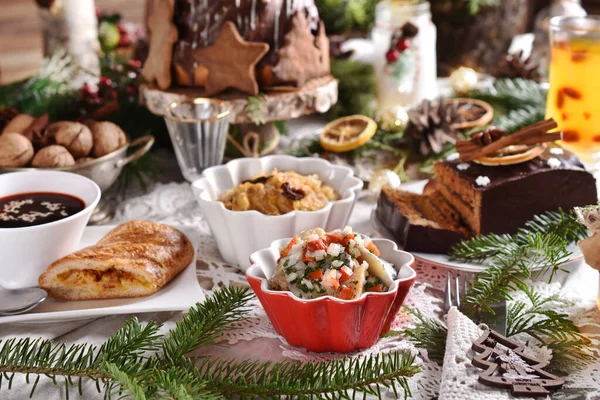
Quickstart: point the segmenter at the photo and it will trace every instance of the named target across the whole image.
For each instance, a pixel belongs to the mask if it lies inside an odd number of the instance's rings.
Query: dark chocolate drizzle
[[[278,62],[277,50],[283,46],[285,34],[289,31],[289,23],[293,15],[298,11],[307,14],[311,31],[316,32],[319,20],[318,11],[313,1],[303,0],[266,1],[260,0],[175,0],[174,22],[178,30],[179,39],[174,48],[173,55],[173,62],[182,67],[191,77],[197,64],[192,54],[193,50],[198,47],[203,47],[214,43],[224,22],[233,21],[244,40],[268,43],[270,52],[260,62],[257,66],[274,65]]]

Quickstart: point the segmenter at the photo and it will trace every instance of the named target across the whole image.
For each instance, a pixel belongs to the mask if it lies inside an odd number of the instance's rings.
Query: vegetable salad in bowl
[[[281,250],[274,275],[269,281],[269,289],[273,290],[290,291],[299,298],[312,299],[324,296],[330,296],[345,300],[358,299],[364,292],[387,292],[398,273],[392,264],[380,258],[380,251],[369,237],[353,231],[349,226],[342,230],[338,229],[327,233],[321,228],[307,230],[296,236]]]

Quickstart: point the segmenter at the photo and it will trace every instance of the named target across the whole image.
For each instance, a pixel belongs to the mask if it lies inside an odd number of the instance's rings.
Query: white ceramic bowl
[[[228,264],[237,265],[244,273],[250,265],[249,257],[254,252],[267,247],[275,240],[292,236],[303,230],[321,227],[328,231],[345,227],[363,184],[361,180],[353,176],[353,171],[347,167],[334,165],[325,160],[317,158],[299,158],[281,155],[276,155],[259,158],[242,158],[231,161],[224,165],[208,168],[203,173],[203,177],[192,183],[192,188],[215,237],[222,257]],[[275,216],[264,215],[256,211],[233,211],[226,209],[223,203],[218,200],[225,191],[238,185],[243,181],[263,172],[268,172],[274,169],[285,171],[293,171],[303,175],[317,174],[325,184],[330,185],[340,196],[340,200],[329,202],[323,209],[315,211],[294,211],[283,215]]]
[[[9,173],[0,175],[0,198],[23,193],[42,192],[49,192],[60,193],[74,196],[84,201],[85,205],[84,210],[66,218],[57,221],[35,226],[18,228],[0,228],[0,286],[7,289],[14,289],[38,286],[38,278],[52,262],[75,251],[80,241],[84,229],[101,196],[100,188],[91,180],[77,174],[65,172],[40,170],[34,171]]]

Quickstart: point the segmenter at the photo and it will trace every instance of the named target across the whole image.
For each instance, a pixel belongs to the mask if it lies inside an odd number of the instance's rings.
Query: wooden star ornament
[[[215,42],[209,46],[198,48],[194,51],[194,58],[208,69],[208,78],[205,88],[206,96],[213,96],[228,88],[234,88],[252,95],[258,95],[259,89],[255,74],[255,66],[269,50],[269,45],[265,43],[251,42],[243,40],[234,23],[227,21],[223,25]]]

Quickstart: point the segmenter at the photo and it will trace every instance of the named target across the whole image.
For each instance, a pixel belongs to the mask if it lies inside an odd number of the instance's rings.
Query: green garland
[[[450,253],[451,257],[460,261],[485,263],[487,268],[473,279],[463,299],[464,313],[475,318],[481,311],[494,312],[490,306],[503,300],[513,300],[512,294],[517,291],[522,291],[527,296],[528,302],[519,301],[513,302],[508,312],[507,336],[525,334],[553,350],[553,362],[554,368],[566,370],[578,367],[582,361],[590,360],[589,341],[572,322],[567,314],[559,313],[552,309],[553,305],[565,304],[565,301],[557,296],[543,297],[528,286],[525,280],[532,277],[532,270],[541,269],[540,273],[550,271],[550,278],[571,255],[567,247],[572,242],[583,239],[588,235],[585,227],[579,223],[574,212],[557,211],[537,215],[513,235],[487,234],[463,241],[457,244]],[[446,329],[437,319],[425,317],[417,311],[412,310],[417,320],[416,327],[405,330],[404,335],[413,341],[416,346],[427,349],[430,359],[439,362],[443,361],[443,350],[445,346]]]
[[[402,351],[365,357],[345,358],[333,361],[299,363],[295,362],[276,363],[255,361],[220,360],[209,356],[195,357],[188,355],[193,351],[215,343],[223,331],[230,325],[247,317],[249,311],[248,302],[252,297],[247,288],[225,287],[192,308],[166,337],[160,334],[162,326],[152,322],[143,325],[135,317],[99,347],[85,343],[68,346],[48,340],[26,338],[5,340],[0,350],[0,389],[10,389],[16,374],[26,375],[33,395],[41,379],[50,378],[57,386],[60,382],[68,391],[77,390],[82,395],[82,380],[94,380],[98,391],[108,397],[112,395],[127,396],[140,400],[169,398],[186,399],[235,397],[277,399],[282,397],[291,398],[344,399],[357,394],[381,397],[381,388],[391,389],[397,398],[410,396],[410,391],[407,379],[420,372],[413,355]]]

